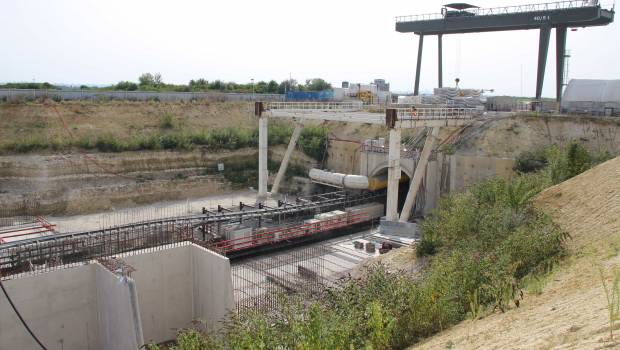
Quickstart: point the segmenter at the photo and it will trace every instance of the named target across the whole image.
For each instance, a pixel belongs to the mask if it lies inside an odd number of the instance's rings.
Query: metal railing
[[[354,111],[358,112],[375,113],[384,116],[386,108],[374,105],[364,105],[360,102],[270,102],[266,103],[266,109],[270,110],[289,111],[293,113],[298,111],[319,112],[327,111],[342,112],[347,112]],[[397,110],[399,120],[411,120],[422,119],[426,120],[441,119],[469,119],[480,114],[481,110],[474,108],[459,108],[447,107],[419,108],[411,107],[405,108],[391,107]]]
[[[471,119],[481,114],[481,110],[474,108],[447,108],[441,107],[439,108],[396,108],[399,121],[431,120],[460,119]]]
[[[322,110],[360,110],[364,108],[363,102],[359,101],[352,101],[350,102],[267,102],[265,108],[268,110],[313,110],[317,111]]]
[[[477,16],[486,16],[512,14],[530,12],[570,9],[574,8],[599,7],[609,9],[615,9],[615,3],[606,3],[602,4],[597,1],[593,3],[591,1],[577,0],[569,0],[567,1],[553,2],[534,4],[529,4],[490,8],[475,8],[464,10],[468,13]],[[430,14],[426,14],[402,16],[396,16],[396,23],[405,22],[423,21],[441,19],[446,17],[441,13],[432,13]],[[450,19],[467,18],[466,16],[461,17],[455,16]]]

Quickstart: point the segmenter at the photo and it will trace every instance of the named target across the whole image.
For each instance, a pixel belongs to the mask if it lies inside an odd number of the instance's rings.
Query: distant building
[[[388,83],[383,79],[375,79],[373,84],[377,86],[378,91],[390,91],[390,84]]]
[[[620,115],[620,80],[601,80],[579,79],[571,79],[564,93],[561,104],[562,113],[571,113],[612,116],[616,116]]]

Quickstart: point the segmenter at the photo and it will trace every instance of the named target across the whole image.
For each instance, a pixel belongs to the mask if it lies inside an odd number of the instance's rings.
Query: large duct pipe
[[[334,173],[314,168],[309,171],[309,176],[312,181],[323,184],[340,188],[360,190],[368,190],[375,191],[387,188],[387,174],[380,175],[371,177],[367,177],[362,175],[352,175],[350,174]],[[408,176],[401,176],[400,183],[408,180]]]
[[[360,175],[352,175],[339,173],[335,173],[329,172],[322,170],[314,168],[310,170],[309,175],[310,179],[317,182],[341,188],[364,190],[369,188],[369,184],[368,177]]]

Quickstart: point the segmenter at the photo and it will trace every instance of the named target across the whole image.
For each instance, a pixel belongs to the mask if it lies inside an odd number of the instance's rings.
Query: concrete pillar
[[[426,173],[426,166],[432,150],[435,146],[439,133],[439,127],[434,127],[431,133],[428,134],[416,168],[412,179],[410,185],[406,200],[401,213],[400,220],[402,222],[406,222],[409,220],[418,191]]]
[[[388,178],[386,212],[386,221],[398,221],[398,198],[399,182],[401,174],[400,164],[401,142],[401,128],[390,129],[389,138],[388,170]]]
[[[282,180],[285,174],[292,154],[294,150],[304,125],[297,123],[293,132],[283,159],[271,190],[271,194],[279,193],[279,188]]]
[[[268,120],[267,116],[259,116],[259,149],[258,182],[258,195],[257,200],[262,202],[267,196],[267,190],[268,170],[267,166],[268,158]]]

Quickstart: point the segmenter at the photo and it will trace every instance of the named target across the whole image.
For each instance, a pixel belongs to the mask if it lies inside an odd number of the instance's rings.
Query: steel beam
[[[442,88],[443,86],[443,71],[442,62],[443,64],[442,55],[442,44],[443,34],[439,34],[438,37],[438,88]]]
[[[539,42],[538,61],[537,75],[536,90],[536,100],[540,101],[542,94],[545,72],[549,44],[550,38],[551,27],[547,26],[544,26],[540,28]]]
[[[419,95],[419,86],[421,70],[422,55],[423,51],[423,47],[424,35],[420,34],[419,37],[419,41],[417,61],[416,71],[415,82],[414,91],[414,95],[417,96]]]
[[[560,104],[562,97],[562,91],[564,83],[564,72],[566,52],[567,27],[557,27],[556,30],[556,101]]]

